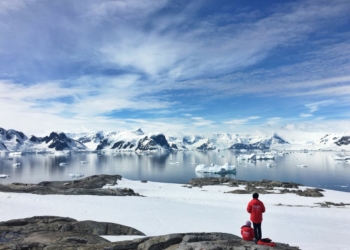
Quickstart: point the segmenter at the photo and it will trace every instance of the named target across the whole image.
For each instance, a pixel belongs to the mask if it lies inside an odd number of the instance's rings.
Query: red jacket
[[[243,239],[248,241],[252,241],[254,238],[254,230],[250,227],[246,225],[245,225],[241,227],[241,234]]]
[[[251,214],[250,219],[253,223],[261,223],[263,219],[261,214],[265,212],[265,208],[263,202],[262,202],[258,199],[254,199],[250,201],[247,207],[247,212]]]

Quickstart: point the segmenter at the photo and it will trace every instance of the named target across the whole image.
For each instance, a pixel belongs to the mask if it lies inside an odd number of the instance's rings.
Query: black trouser
[[[253,223],[254,233],[256,240],[260,240],[262,238],[261,227],[261,223]]]

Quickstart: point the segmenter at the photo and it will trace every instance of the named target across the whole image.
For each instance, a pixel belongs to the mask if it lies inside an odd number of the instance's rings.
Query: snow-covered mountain
[[[7,148],[3,142],[0,142],[0,151],[8,151]]]
[[[0,151],[7,151],[40,152],[52,151],[73,150],[86,150],[87,148],[85,145],[75,140],[68,137],[63,133],[57,132],[52,132],[49,136],[39,137],[33,135],[29,137],[22,132],[11,129],[7,130],[0,128]]]
[[[154,133],[146,134],[140,129],[105,133],[101,131],[94,133],[67,134],[60,132],[52,132],[49,136],[39,137],[33,135],[28,138],[24,133],[13,129],[6,130],[0,127],[0,151],[12,151],[37,152],[71,150],[108,151],[112,152],[119,151],[129,151],[133,152],[152,151],[166,151],[199,150],[203,151],[208,150],[222,150],[220,149],[239,150],[243,149],[250,150],[269,150],[273,149],[282,150],[284,149],[289,150],[308,149],[317,150],[350,150],[350,133],[338,134],[328,134],[324,136],[318,141],[310,141],[306,143],[289,143],[276,133],[271,136],[259,136],[248,134],[241,135],[237,134],[222,133],[218,133],[207,136],[203,135],[169,136],[159,133]]]
[[[343,134],[327,134],[323,137],[319,140],[321,141],[315,143],[316,146],[320,146],[322,148],[328,148],[337,146],[344,149],[349,147],[350,145],[350,132],[347,132]]]
[[[97,147],[104,138],[105,137],[103,131],[98,131],[100,132],[92,133],[87,133],[73,134],[69,133],[66,135],[85,145],[88,149],[92,150],[96,150]]]
[[[13,129],[9,129],[7,130],[3,128],[0,128],[0,151],[17,151],[22,149],[24,144],[28,139],[28,137],[22,132]]]
[[[21,147],[26,140],[28,140],[28,137],[22,132],[11,129],[7,130],[0,128],[0,145],[0,150],[4,150],[5,149],[1,149],[2,148],[12,151],[20,150]]]
[[[174,137],[168,137],[167,139],[172,149],[177,150],[212,150],[216,148],[210,141],[209,138],[206,137],[202,135],[188,135],[190,136],[185,136],[180,138]]]
[[[95,150],[104,150],[125,151],[149,151],[147,150],[156,151],[167,151],[172,150],[167,140],[163,134],[151,134],[145,135],[141,128],[136,130],[118,132],[114,132],[107,134],[105,138],[103,138],[97,146]]]
[[[65,133],[61,132],[51,132],[49,136],[41,137],[37,137],[33,135],[30,137],[29,142],[25,144],[32,147],[30,148],[38,150],[42,149],[53,149],[57,151],[68,150],[86,150],[87,148],[84,144],[77,141],[66,136]]]

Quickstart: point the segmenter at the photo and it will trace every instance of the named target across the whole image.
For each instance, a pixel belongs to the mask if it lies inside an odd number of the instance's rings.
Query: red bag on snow
[[[264,239],[260,239],[257,243],[257,244],[261,245],[272,246],[270,247],[274,247],[277,245],[273,242],[272,241],[272,240],[268,238],[262,238]]]

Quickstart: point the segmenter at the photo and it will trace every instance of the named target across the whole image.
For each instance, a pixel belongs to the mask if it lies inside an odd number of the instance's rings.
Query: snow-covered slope
[[[93,150],[95,150],[100,143],[102,141],[104,137],[104,132],[102,131],[98,131],[100,132],[92,133],[88,133],[72,134],[68,134],[66,135],[85,145],[88,149]]]
[[[48,151],[76,150],[84,150],[88,148],[85,145],[68,137],[63,133],[56,132],[52,132],[49,136],[41,137],[37,137],[33,135],[29,138],[23,133],[12,129],[6,130],[0,127],[0,151],[19,151],[26,152],[41,151],[39,152]]]
[[[7,148],[4,143],[0,141],[0,151],[8,151]]]
[[[350,147],[350,132],[345,132],[347,133],[339,134],[327,134],[323,137],[317,142],[314,143],[315,146],[320,148],[321,149],[332,149],[336,148],[345,149],[349,149]]]
[[[223,133],[218,133],[207,137],[199,135],[189,136],[185,136],[181,139],[182,138],[169,137],[168,139],[170,144],[173,149],[184,150],[199,150],[232,149],[246,149],[250,150],[255,149],[268,150],[277,147],[277,149],[280,145],[289,144],[289,143],[276,134],[269,137],[265,137],[253,136],[248,134],[244,135],[233,134]]]
[[[28,137],[22,132],[11,129],[7,130],[0,128],[0,144],[4,144],[2,145],[0,145],[0,150],[5,150],[7,149],[13,151],[20,150],[20,149],[25,141],[28,140]],[[4,145],[5,147],[5,148],[3,147]]]
[[[26,146],[28,146],[33,150],[43,150],[43,149],[60,151],[67,150],[86,150],[87,148],[85,145],[77,141],[66,136],[65,133],[59,132],[51,132],[49,136],[41,137],[37,137],[33,135],[30,138],[26,144]]]
[[[166,151],[171,150],[171,148],[167,141],[167,140],[163,134],[151,134],[145,135],[141,129],[136,130],[117,132],[113,132],[106,135],[100,142],[97,146],[95,150],[103,150],[126,151],[149,151],[147,150],[156,151]]]

